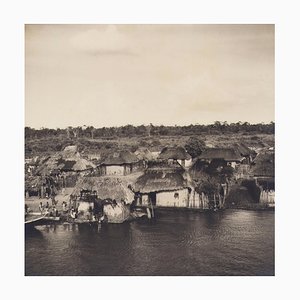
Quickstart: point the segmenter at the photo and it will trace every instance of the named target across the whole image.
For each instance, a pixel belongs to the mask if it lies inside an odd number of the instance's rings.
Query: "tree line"
[[[261,123],[255,124],[251,124],[247,122],[230,123],[217,121],[212,124],[207,125],[193,124],[185,126],[167,126],[161,125],[157,126],[152,124],[148,125],[140,125],[138,126],[128,125],[116,127],[108,127],[96,128],[92,126],[84,126],[72,127],[70,126],[64,129],[59,128],[55,129],[44,128],[36,129],[29,127],[25,127],[25,139],[37,139],[51,137],[56,137],[79,138],[88,138],[92,139],[103,138],[128,137],[137,136],[180,136],[184,135],[186,136],[206,134],[246,133],[254,133],[275,134],[275,123],[271,122],[267,124]]]

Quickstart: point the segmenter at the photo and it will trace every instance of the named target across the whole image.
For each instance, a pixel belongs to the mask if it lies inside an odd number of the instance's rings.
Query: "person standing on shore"
[[[43,206],[42,202],[40,202],[39,207],[40,213],[43,214],[44,207]]]

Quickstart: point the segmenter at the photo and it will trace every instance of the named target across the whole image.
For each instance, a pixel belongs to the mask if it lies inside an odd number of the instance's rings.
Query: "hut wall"
[[[148,205],[149,204],[148,195],[149,194],[143,194],[142,197],[142,205]]]
[[[93,206],[94,206],[92,202],[79,201],[81,202],[79,202],[78,211],[88,212],[90,207],[93,208]]]
[[[106,175],[124,175],[125,170],[124,166],[114,165],[110,165],[112,166],[106,166]]]
[[[132,173],[132,166],[130,165],[125,165],[124,168],[124,174],[122,175],[127,175]]]
[[[229,162],[227,162],[227,165],[232,167],[232,168],[236,169],[239,164],[237,162],[233,161]]]
[[[188,205],[188,190],[186,189],[182,189],[184,190],[180,190],[168,192],[161,192],[157,193],[156,198],[156,204],[157,206],[170,207],[187,207]]]

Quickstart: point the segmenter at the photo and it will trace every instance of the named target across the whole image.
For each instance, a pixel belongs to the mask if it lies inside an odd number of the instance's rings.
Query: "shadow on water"
[[[43,239],[43,235],[41,231],[37,229],[33,226],[25,226],[25,239],[30,238],[38,238]]]
[[[224,219],[224,211],[220,211],[212,212],[214,211],[209,211],[202,214],[203,222],[203,223],[206,227],[207,228],[214,228],[216,229],[220,227],[222,223],[223,217]]]

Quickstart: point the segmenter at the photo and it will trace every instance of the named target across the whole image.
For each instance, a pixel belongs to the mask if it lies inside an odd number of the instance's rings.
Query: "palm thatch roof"
[[[262,177],[274,177],[275,175],[275,153],[271,151],[267,151],[265,152],[259,153],[256,157],[253,162],[253,166],[251,167],[250,172],[253,176]]]
[[[158,157],[158,159],[170,159],[183,160],[187,160],[191,159],[191,157],[186,151],[183,147],[165,147],[161,152]]]
[[[123,200],[127,203],[131,203],[134,199],[134,193],[128,188],[128,184],[123,178],[115,177],[103,176],[101,177],[80,177],[76,183],[74,190],[73,189],[72,195],[79,196],[82,189],[91,190],[97,192],[98,199],[103,200],[114,200],[119,201]]]
[[[242,159],[242,157],[236,149],[230,148],[208,148],[203,151],[203,153],[197,158],[202,159],[210,159],[208,160],[217,159],[222,159],[226,161],[241,161]]]
[[[144,174],[137,178],[136,182],[132,185],[135,192],[146,193],[164,191],[172,191],[186,188],[193,187],[193,183],[188,173],[177,163],[171,164],[164,162],[151,162]]]
[[[148,148],[142,147],[141,147],[137,149],[134,153],[140,161],[141,160],[150,161],[155,159],[154,155],[150,152]]]
[[[54,180],[51,177],[47,176],[26,176],[25,179],[25,188],[27,189],[36,188],[40,188],[42,185],[47,184],[55,184]]]
[[[244,157],[246,157],[252,155],[252,156],[256,154],[256,152],[255,151],[248,148],[245,144],[241,143],[236,143],[234,144],[233,145],[233,146],[238,152],[239,153]]]
[[[62,164],[65,164],[61,168],[62,171],[82,171],[91,169],[96,168],[96,165],[89,161],[80,157],[74,160],[61,160]]]
[[[35,173],[42,175],[47,175],[55,173],[60,170],[63,171],[82,171],[91,169],[96,168],[96,165],[91,162],[87,160],[82,158],[78,152],[76,152],[76,146],[68,146],[62,152],[49,156],[43,160],[37,169]]]
[[[136,163],[139,161],[136,155],[127,150],[123,150],[123,151],[114,152],[109,154],[101,163],[103,165],[116,165],[131,164]]]

